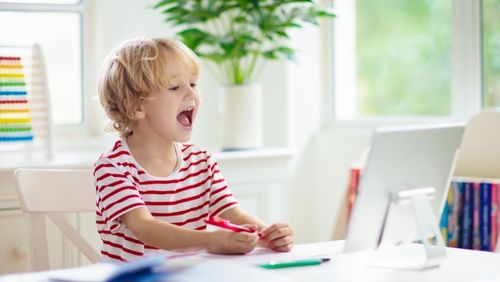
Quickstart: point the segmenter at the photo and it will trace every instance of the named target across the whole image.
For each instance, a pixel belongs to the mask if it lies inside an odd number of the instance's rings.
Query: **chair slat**
[[[61,231],[78,249],[90,262],[94,263],[99,261],[99,255],[96,251],[65,218],[65,213],[95,212],[95,189],[92,171],[91,169],[43,169],[21,168],[14,171],[15,184],[23,212],[30,214],[30,234],[33,250],[33,263],[36,270],[45,270],[49,269],[49,257],[45,217],[49,218]]]

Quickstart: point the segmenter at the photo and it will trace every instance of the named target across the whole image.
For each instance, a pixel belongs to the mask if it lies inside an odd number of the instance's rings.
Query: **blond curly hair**
[[[98,86],[98,92],[100,101],[111,123],[106,128],[110,131],[117,131],[122,139],[131,136],[133,132],[131,123],[134,113],[140,105],[141,101],[169,87],[169,76],[167,68],[168,64],[174,60],[179,59],[192,69],[193,74],[198,75],[200,66],[197,56],[184,44],[176,40],[157,38],[142,38],[125,41],[110,52],[103,64]]]

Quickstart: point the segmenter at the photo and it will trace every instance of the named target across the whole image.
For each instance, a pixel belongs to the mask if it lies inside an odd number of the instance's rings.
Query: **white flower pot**
[[[249,84],[245,85],[225,85],[220,88],[219,111],[219,122],[220,142],[223,150],[227,151],[232,150],[240,150],[260,148],[263,144],[262,130],[262,95],[260,85],[256,84]]]

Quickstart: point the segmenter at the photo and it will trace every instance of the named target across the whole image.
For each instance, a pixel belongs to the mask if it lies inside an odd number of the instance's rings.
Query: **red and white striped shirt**
[[[156,177],[148,174],[132,156],[125,140],[118,140],[110,151],[103,154],[94,165],[94,176],[96,188],[96,220],[97,228],[103,243],[101,251],[102,258],[123,261],[133,261],[156,249],[151,246],[145,245],[121,222],[121,215],[139,207],[147,207],[155,218],[175,225],[194,230],[206,230],[204,219],[208,216],[217,215],[238,205],[218,167],[217,163],[210,154],[193,145],[175,144],[178,162],[175,171],[166,177]]]

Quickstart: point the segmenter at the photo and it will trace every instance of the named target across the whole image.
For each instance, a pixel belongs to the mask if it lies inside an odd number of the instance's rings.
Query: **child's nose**
[[[191,86],[188,88],[187,95],[191,97],[193,96],[197,96],[198,92],[197,89],[192,86]]]

